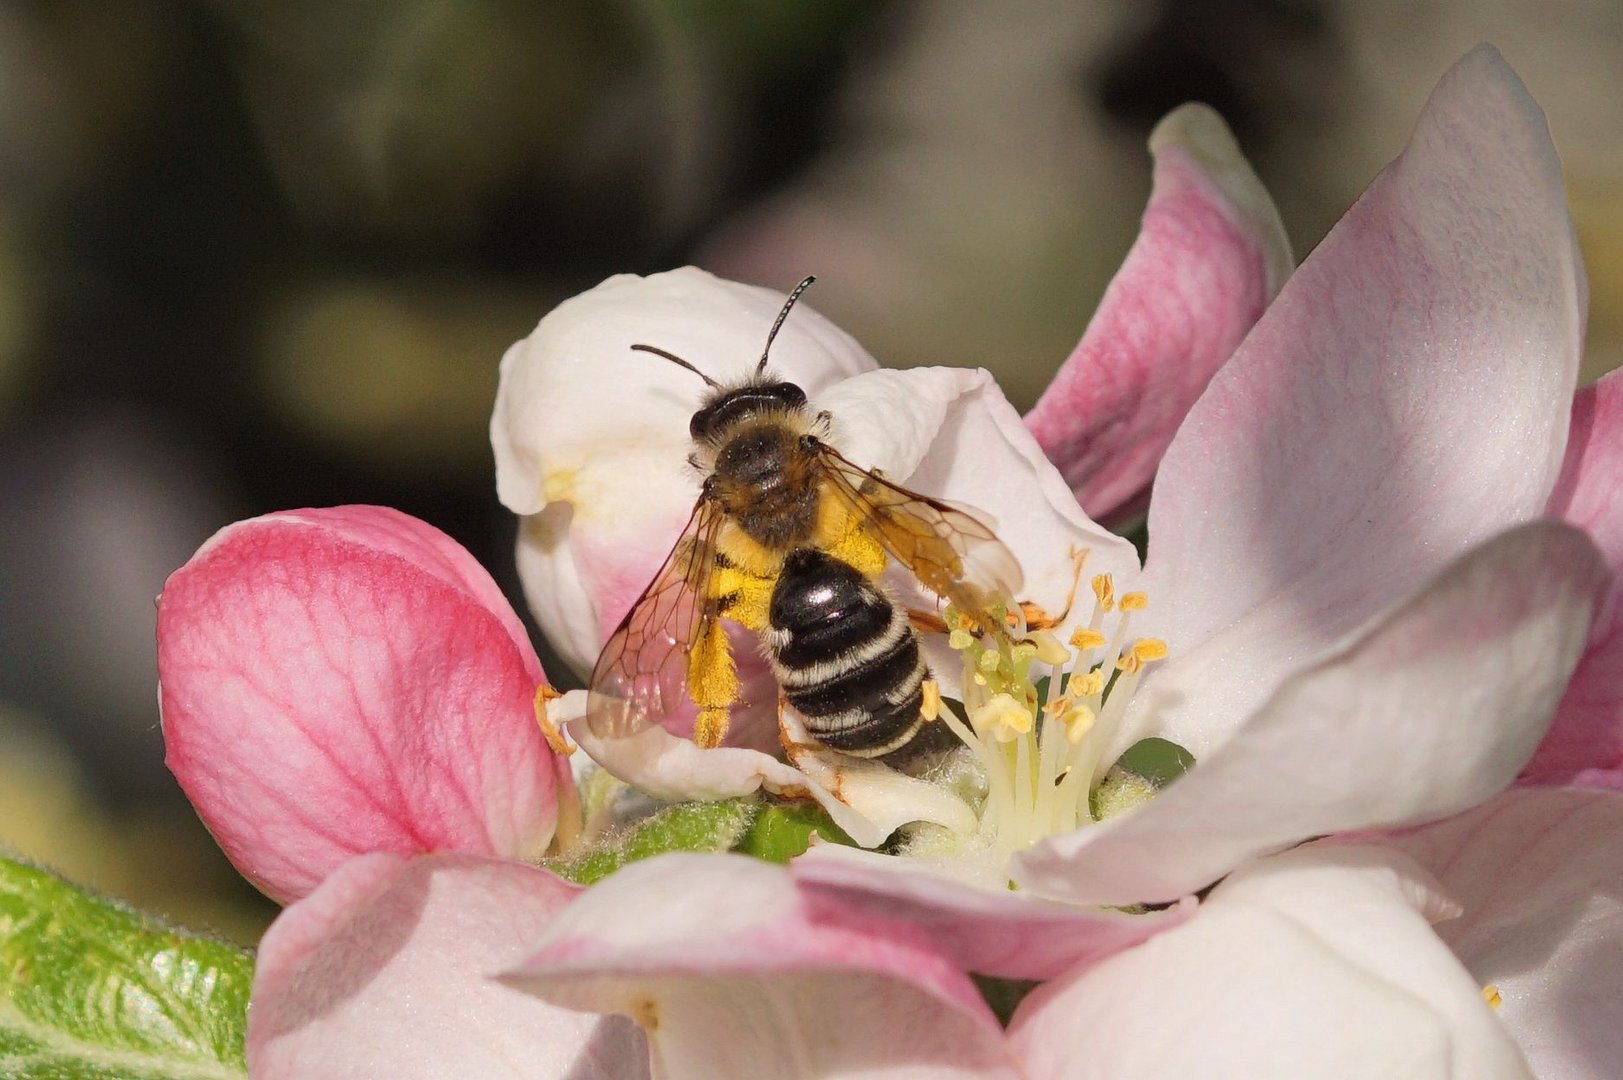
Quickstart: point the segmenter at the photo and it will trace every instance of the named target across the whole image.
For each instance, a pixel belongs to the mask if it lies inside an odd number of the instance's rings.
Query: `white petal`
[[[1515,1046],[1480,996],[1478,985],[1433,934],[1427,919],[1447,912],[1423,873],[1401,856],[1368,848],[1308,848],[1257,862],[1217,887],[1192,920],[1095,966],[1038,988],[1017,1010],[1009,1032],[1031,1078],[1243,1077],[1247,1080],[1386,1077],[1485,1080],[1530,1076]]]
[[[1467,809],[1510,783],[1543,733],[1585,643],[1591,615],[1609,580],[1601,556],[1584,534],[1562,523],[1540,522],[1511,531],[1479,547],[1328,659],[1296,674],[1221,747],[1130,815],[1045,841],[1017,859],[1014,878],[1046,895],[1090,904],[1173,900],[1215,879],[1245,859],[1306,838],[1351,829],[1419,823]]]
[[[1623,792],[1519,788],[1505,793],[1477,809],[1384,843],[1406,852],[1433,873],[1464,909],[1461,917],[1439,924],[1437,931],[1479,983],[1496,987],[1503,1000],[1497,1012],[1540,1077],[1614,1077],[1623,1058]]]
[[[1208,640],[1245,667],[1242,677],[1192,674],[1203,690],[1180,705],[1179,730],[1202,751],[1218,741],[1271,692],[1287,671],[1375,614],[1393,593],[1406,594],[1471,544],[1540,513],[1560,465],[1581,338],[1581,276],[1557,159],[1540,111],[1499,55],[1485,46],[1469,55],[1443,79],[1422,113],[1410,144],[1303,264],[1189,413],[1161,464],[1151,507],[1148,582],[1157,630],[1172,645],[1172,659],[1149,680],[1167,679]]]

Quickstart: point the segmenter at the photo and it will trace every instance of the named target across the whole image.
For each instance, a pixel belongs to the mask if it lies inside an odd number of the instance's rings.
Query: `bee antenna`
[[[757,365],[756,374],[761,374],[765,369],[772,343],[792,308],[803,292],[816,281],[815,276],[808,276],[791,292],[779,314],[768,335],[765,347],[761,358]]]
[[[721,384],[697,368],[691,363],[669,352],[657,347],[645,344],[634,344],[629,347],[635,351],[642,351],[662,357],[698,375],[710,387],[717,390],[724,389]]]

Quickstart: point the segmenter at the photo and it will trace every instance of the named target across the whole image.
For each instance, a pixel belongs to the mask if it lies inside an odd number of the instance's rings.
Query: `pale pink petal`
[[[1592,611],[1609,579],[1598,552],[1582,533],[1562,523],[1539,522],[1510,531],[1471,552],[1331,656],[1291,676],[1230,740],[1146,804],[1128,815],[1042,842],[1015,860],[1014,879],[1044,894],[1087,904],[1173,900],[1216,879],[1246,859],[1313,836],[1372,826],[1397,826],[1433,820],[1474,805],[1511,782],[1541,737],[1586,639]]]
[[[1599,782],[1605,774],[1623,782],[1623,578],[1614,580],[1609,612],[1596,622],[1588,651],[1573,677],[1550,730],[1523,776],[1526,781],[1558,784],[1581,777],[1587,782]],[[1615,371],[1577,394],[1573,403],[1572,430],[1562,474],[1550,499],[1548,511],[1586,529],[1604,553],[1614,571],[1623,571],[1623,371]]]
[[[527,857],[543,852],[555,826],[557,785],[569,783],[536,727],[532,700],[541,677],[539,665],[498,593],[469,556],[428,526],[390,510],[350,507],[257,518],[222,530],[167,582],[157,613],[160,692],[168,764],[203,820],[240,871],[270,895],[284,901],[302,896],[351,855],[373,851],[409,853],[444,850]]]
[[[1243,1077],[1247,1080],[1363,1080],[1374,1077],[1493,1080],[1531,1076],[1516,1047],[1481,998],[1478,985],[1435,936],[1427,921],[1446,912],[1423,873],[1398,854],[1368,848],[1308,848],[1254,863],[1215,889],[1192,920],[1094,966],[1042,986],[1021,1003],[1008,1031],[1030,1078]]]
[[[1171,112],[1153,131],[1149,146],[1155,158],[1154,187],[1134,246],[1106,293],[1084,336],[1026,420],[1087,511],[1098,518],[1123,509],[1146,488],[1179,423],[1215,370],[1227,359],[1286,280],[1293,258],[1279,215],[1219,115],[1204,105],[1190,104]]]
[[[675,1077],[920,1077],[1015,1077],[1001,1028],[968,979],[915,927],[801,896],[787,870],[740,856],[664,856],[627,867],[593,888],[552,923],[535,953],[504,978],[554,1005],[633,1016],[648,1035],[656,1075]]]
[[[916,925],[960,967],[987,975],[1023,979],[1050,979],[1074,968],[1091,964],[1182,923],[1195,912],[1194,901],[1142,913],[1058,903],[1007,889],[979,888],[908,865],[916,860],[821,843],[791,863],[790,870],[806,895],[831,897],[844,907]]]
[[[1496,987],[1503,1001],[1497,1012],[1540,1077],[1614,1077],[1623,1058],[1623,792],[1513,788],[1477,809],[1387,842],[1408,853],[1437,877],[1443,889],[1463,907],[1461,917],[1438,924],[1437,931],[1479,983]]]
[[[630,350],[631,344],[649,344],[681,356],[718,381],[736,381],[754,369],[786,292],[729,282],[689,267],[646,277],[618,275],[558,306],[502,359],[500,386],[491,425],[499,497],[516,514],[543,518],[520,532],[520,564],[531,606],[544,632],[578,673],[588,672],[600,646],[669,553],[697,498],[699,478],[686,463],[691,449],[687,424],[708,390],[701,378],[658,356]],[[771,347],[772,369],[813,394],[835,381],[877,366],[857,343],[801,301]]]
[[[567,1076],[579,1080],[632,1080],[649,1075],[646,1041],[629,1021],[555,1008],[508,988],[490,977],[522,958],[579,890],[547,873],[522,864],[457,855],[400,856],[376,853],[347,862],[306,898],[288,907],[267,932],[259,948],[248,1026],[247,1060],[259,1080],[321,1078],[547,1078]]]
[[[1423,111],[1410,144],[1302,265],[1189,414],[1161,464],[1150,513],[1151,546],[1147,577],[1155,629],[1172,644],[1172,659],[1151,679],[1201,687],[1160,719],[1183,734],[1198,729],[1212,745],[1268,696],[1287,672],[1418,585],[1474,542],[1541,513],[1559,468],[1580,344],[1580,271],[1557,160],[1540,111],[1499,55],[1487,46],[1472,52],[1444,78]]]

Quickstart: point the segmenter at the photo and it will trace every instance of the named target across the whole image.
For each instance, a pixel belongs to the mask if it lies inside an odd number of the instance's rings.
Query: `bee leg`
[[[949,628],[944,618],[936,612],[908,609],[906,613],[909,622],[916,631],[923,633],[947,633]]]

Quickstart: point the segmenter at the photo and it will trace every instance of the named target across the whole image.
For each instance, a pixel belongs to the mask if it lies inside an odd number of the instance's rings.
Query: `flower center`
[[[985,799],[980,815],[982,839],[1007,857],[1043,838],[1072,830],[1144,801],[1154,792],[1154,785],[1127,774],[1117,775],[1103,758],[1147,667],[1167,655],[1167,645],[1158,638],[1131,637],[1132,615],[1148,605],[1145,594],[1134,592],[1116,597],[1112,577],[1102,573],[1091,580],[1095,601],[1091,619],[1064,642],[1046,629],[1020,639],[1002,634],[976,638],[970,619],[948,609],[949,643],[963,657],[965,719],[944,708],[940,716],[972,752],[985,778]]]

